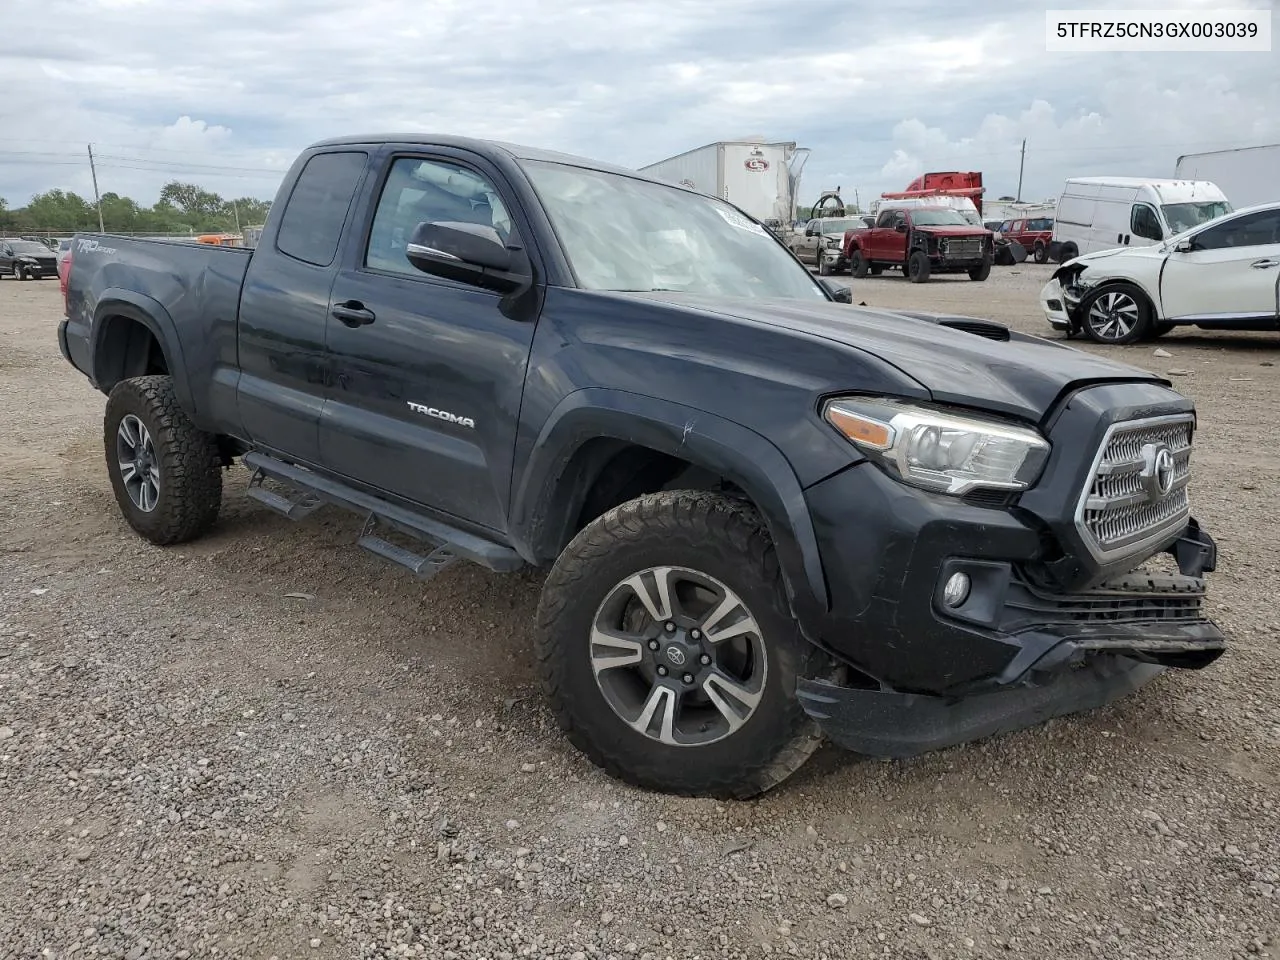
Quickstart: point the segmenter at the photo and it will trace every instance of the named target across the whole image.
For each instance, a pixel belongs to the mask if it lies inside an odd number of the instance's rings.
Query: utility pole
[[[91,143],[88,146],[88,154],[95,196],[95,201],[98,215],[100,232],[105,234],[105,228],[104,224],[95,165]]]
[[[1015,202],[1021,202],[1021,192],[1023,180],[1023,173],[1025,162],[1026,139],[1024,138],[1021,145],[1020,165],[1018,185]]]
[[[238,206],[234,200],[231,200],[235,217],[236,229],[237,233],[243,233],[238,212]]]

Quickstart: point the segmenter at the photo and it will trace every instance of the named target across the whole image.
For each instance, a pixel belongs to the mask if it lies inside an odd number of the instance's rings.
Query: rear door
[[[1166,318],[1203,322],[1256,322],[1267,327],[1280,320],[1280,210],[1267,210],[1237,217],[1201,231],[1191,239],[1192,249],[1187,252],[1172,252],[1167,259],[1161,278],[1161,295]]]
[[[500,294],[420,272],[405,259],[405,245],[414,228],[422,221],[476,222],[494,226],[511,244],[527,247],[528,228],[507,184],[489,163],[463,150],[408,146],[384,148],[377,160],[378,180],[363,196],[329,299],[327,343],[335,374],[321,430],[321,456],[327,468],[354,481],[464,521],[498,531],[505,529],[516,425],[536,316],[514,315]]]
[[[330,288],[334,279],[339,241],[354,197],[364,175],[369,156],[365,151],[355,149],[314,154],[305,160],[274,235],[255,251],[243,283],[238,319],[239,373],[236,392],[240,419],[252,442],[290,460],[314,465],[319,462],[319,422],[326,395],[329,369],[325,341]]]

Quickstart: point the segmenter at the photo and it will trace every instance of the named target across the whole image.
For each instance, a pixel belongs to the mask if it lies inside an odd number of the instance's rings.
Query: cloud
[[[0,51],[0,90],[22,90],[22,98],[0,97],[0,194],[13,206],[52,186],[91,193],[84,144],[94,142],[102,187],[151,203],[168,179],[192,180],[224,194],[270,196],[298,149],[325,136],[393,130],[432,131],[512,140],[637,166],[713,141],[752,132],[812,148],[802,185],[802,198],[837,184],[865,199],[901,187],[925,169],[982,169],[991,195],[1014,192],[1022,139],[1027,141],[1024,196],[1053,195],[1067,176],[1100,173],[1171,175],[1178,154],[1217,147],[1280,141],[1280,76],[1274,54],[1045,54],[1043,10],[1027,5],[951,6],[904,0],[888,7],[810,0],[803,12],[774,0],[517,0],[412,2],[408,0],[223,0],[208,4],[177,4],[162,0],[43,0],[40,30],[6,36]],[[1207,0],[1170,0],[1165,7],[1212,9]],[[1124,6],[1095,0],[1090,7]]]

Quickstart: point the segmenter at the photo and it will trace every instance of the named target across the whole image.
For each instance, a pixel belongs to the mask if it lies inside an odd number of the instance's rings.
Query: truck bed
[[[92,347],[114,316],[131,317],[149,325],[164,350],[164,363],[171,372],[183,371],[184,401],[194,406],[193,398],[208,397],[215,366],[225,362],[234,365],[236,347],[235,332],[241,287],[253,253],[250,249],[218,246],[182,241],[76,234],[71,246],[72,263],[67,281],[67,332],[64,348],[69,360],[101,390],[109,390],[112,384],[103,380],[104,357],[95,357]],[[187,364],[184,354],[195,353],[215,363]]]

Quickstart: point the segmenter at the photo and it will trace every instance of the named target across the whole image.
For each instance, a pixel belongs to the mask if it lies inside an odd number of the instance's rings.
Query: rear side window
[[[367,154],[362,151],[316,154],[306,163],[292,191],[283,214],[276,242],[277,248],[286,255],[317,266],[328,266],[333,262],[343,226],[358,182],[367,162]]]

